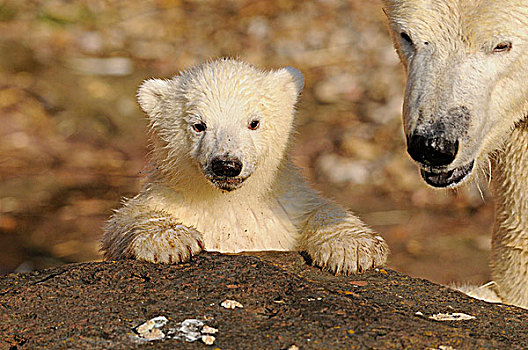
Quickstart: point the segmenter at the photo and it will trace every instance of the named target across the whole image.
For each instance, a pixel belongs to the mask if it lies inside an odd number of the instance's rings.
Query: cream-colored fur
[[[302,74],[291,66],[266,73],[238,60],[220,59],[193,68],[169,80],[152,79],[143,83],[138,92],[139,103],[150,118],[153,170],[143,191],[134,198],[127,200],[122,208],[117,210],[106,226],[102,248],[107,259],[136,258],[153,262],[183,262],[203,250],[230,253],[265,250],[297,250],[306,252],[317,265],[338,273],[355,273],[384,264],[388,250],[383,238],[375,234],[356,217],[336,204],[324,199],[308,187],[288,158],[288,149],[294,129],[295,104],[304,82]],[[240,174],[230,178],[215,175],[213,162],[219,157],[239,160],[243,164]]]
[[[495,282],[489,282],[485,284],[480,286],[469,285],[465,284],[461,285],[459,284],[455,284],[449,285],[450,288],[458,290],[474,298],[494,303],[499,303],[503,301],[498,295],[496,290],[497,286]]]
[[[419,148],[413,148],[425,180],[438,187],[455,187],[471,178],[479,169],[490,178],[496,201],[496,220],[492,241],[491,268],[497,294],[503,302],[528,308],[528,126],[526,119],[528,108],[528,13],[528,3],[524,0],[488,1],[480,0],[384,0],[384,9],[388,17],[395,46],[408,74],[408,80],[403,113],[404,127],[408,138],[417,135],[433,135],[425,145],[438,148],[438,140],[445,139],[458,142],[456,156],[449,165],[434,166],[420,159]]]

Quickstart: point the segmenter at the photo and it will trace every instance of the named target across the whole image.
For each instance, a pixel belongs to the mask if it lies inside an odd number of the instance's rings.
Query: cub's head
[[[235,190],[251,177],[257,186],[268,187],[281,161],[284,157],[293,125],[295,104],[304,82],[302,74],[294,68],[288,67],[273,71],[262,71],[242,62],[232,59],[221,59],[194,67],[169,80],[152,79],[144,82],[138,90],[138,100],[143,110],[148,114],[151,126],[154,160],[166,176],[189,183],[198,176],[204,178],[218,189],[225,191]]]

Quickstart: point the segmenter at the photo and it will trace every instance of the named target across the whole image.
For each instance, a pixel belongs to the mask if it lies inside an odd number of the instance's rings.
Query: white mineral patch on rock
[[[167,317],[161,316],[153,318],[136,327],[135,330],[139,337],[149,341],[165,339],[165,334],[160,330],[168,321]]]
[[[431,319],[438,321],[454,321],[469,320],[474,319],[477,317],[461,313],[439,313],[428,317]]]
[[[225,299],[220,305],[225,308],[228,309],[243,308],[243,305],[239,302],[235,300],[233,300]]]
[[[205,325],[202,329],[201,332],[205,334],[216,334],[218,331],[218,329]]]
[[[207,345],[212,345],[214,343],[215,339],[215,337],[210,335],[203,335],[201,338],[202,342]]]
[[[201,320],[195,319],[186,319],[181,323],[179,328],[177,329],[178,333],[177,337],[182,338],[189,342],[193,342],[202,338],[201,329],[204,324]]]

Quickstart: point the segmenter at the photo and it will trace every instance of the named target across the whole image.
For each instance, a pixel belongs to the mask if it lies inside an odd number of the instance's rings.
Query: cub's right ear
[[[301,92],[304,86],[304,76],[300,71],[293,67],[284,67],[274,72],[275,76],[282,82],[282,85],[287,92],[291,94],[296,99]]]
[[[167,99],[171,91],[171,87],[174,83],[174,80],[150,79],[143,82],[139,88],[137,94],[138,101],[141,107],[147,114],[151,116],[155,114],[160,112],[163,104]]]

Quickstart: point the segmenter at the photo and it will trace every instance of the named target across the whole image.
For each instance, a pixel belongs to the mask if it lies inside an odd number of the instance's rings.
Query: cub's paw
[[[335,273],[336,274],[343,274],[362,273],[368,269],[381,266],[386,262],[389,250],[387,244],[381,236],[369,233],[361,233],[344,231],[321,240],[314,237],[306,242],[303,249],[311,258],[312,264]]]
[[[171,219],[158,218],[154,219],[150,219],[148,227],[143,226],[141,232],[135,236],[131,243],[131,255],[140,260],[157,263],[177,263],[190,260],[192,256],[197,254],[204,249],[202,241],[202,234],[195,229],[176,223]]]

